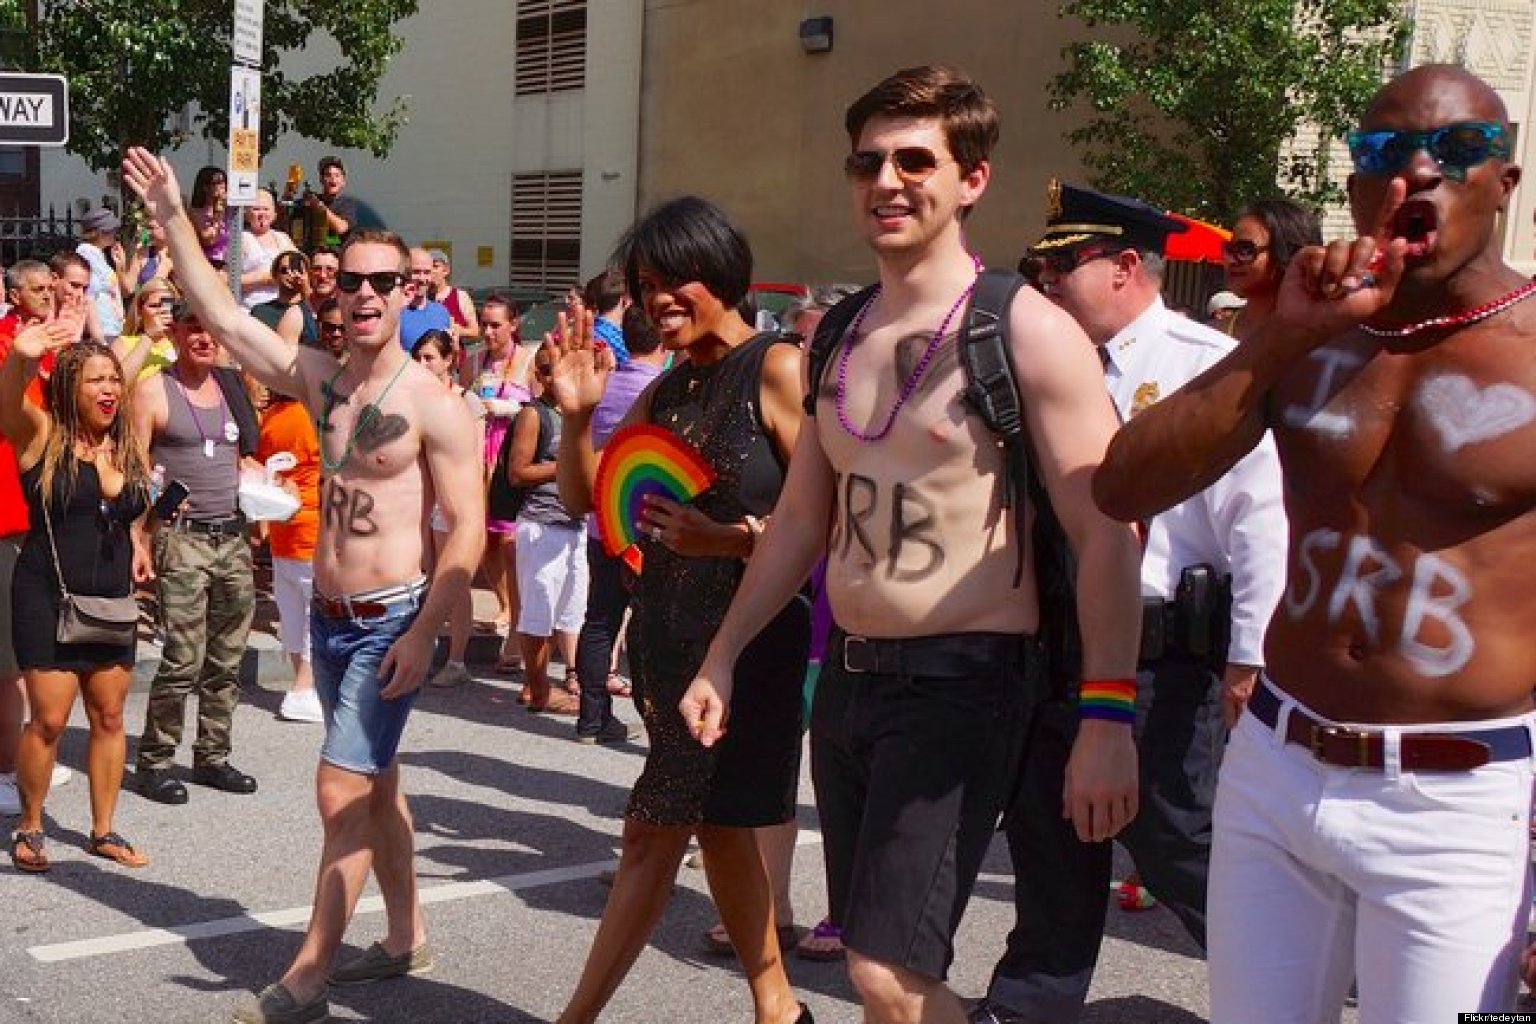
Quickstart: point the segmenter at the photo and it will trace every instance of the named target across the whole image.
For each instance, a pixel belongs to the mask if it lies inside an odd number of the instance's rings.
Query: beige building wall
[[[1077,26],[1057,17],[1055,0],[953,0],[949,2],[897,3],[886,0],[645,0],[644,76],[641,97],[641,207],[687,192],[698,192],[720,203],[745,230],[755,250],[758,279],[799,281],[868,280],[873,272],[869,252],[855,234],[842,164],[849,147],[842,123],[846,105],[887,74],[904,66],[933,62],[955,63],[976,78],[999,106],[1004,124],[991,184],[968,227],[973,247],[989,264],[1011,266],[1044,226],[1044,189],[1050,176],[1081,180],[1081,165],[1061,137],[1072,122],[1047,108],[1046,84],[1061,67],[1060,51]],[[799,47],[798,24],[810,15],[834,18],[833,51],[807,55]]]

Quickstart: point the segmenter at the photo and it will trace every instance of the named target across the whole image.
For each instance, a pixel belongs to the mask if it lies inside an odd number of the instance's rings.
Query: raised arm
[[[1259,443],[1266,427],[1265,405],[1268,392],[1295,364],[1314,349],[1383,309],[1391,300],[1403,272],[1407,240],[1394,236],[1396,213],[1407,191],[1400,177],[1392,182],[1366,236],[1302,250],[1289,264],[1274,314],[1228,356],[1172,395],[1138,415],[1120,431],[1093,483],[1094,499],[1107,514],[1125,521],[1147,518],[1189,498],[1213,484]]]
[[[164,229],[183,292],[200,319],[252,377],[283,394],[310,397],[306,382],[325,379],[337,364],[328,354],[302,347],[296,350],[235,302],[219,273],[206,261],[194,227],[182,203],[179,186],[169,162],[137,146],[127,151],[122,164],[123,179],[140,198],[148,214]]]
[[[614,357],[606,347],[599,348],[594,345],[592,331],[593,315],[578,305],[558,316],[555,330],[547,334],[545,344],[551,347],[553,370],[549,384],[562,417],[562,432],[556,460],[556,477],[561,503],[571,516],[580,516],[592,511],[597,459],[591,433],[591,418],[615,366]],[[623,426],[636,421],[649,406],[649,387],[626,415]]]
[[[0,430],[13,445],[18,464],[26,468],[36,463],[47,440],[48,423],[46,414],[26,398],[26,389],[36,375],[39,361],[44,353],[60,349],[76,340],[71,335],[71,327],[63,322],[55,321],[26,327],[17,334],[0,368]]]

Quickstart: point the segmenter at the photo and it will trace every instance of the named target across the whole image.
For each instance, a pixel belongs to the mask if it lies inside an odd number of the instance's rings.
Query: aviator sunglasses
[[[1453,180],[1463,180],[1468,170],[1493,157],[1508,158],[1509,144],[1505,127],[1501,124],[1479,121],[1463,121],[1424,130],[1360,130],[1350,132],[1347,137],[1355,169],[1360,173],[1372,175],[1392,174],[1402,169],[1421,148],[1426,151]]]
[[[336,276],[336,287],[344,293],[352,294],[360,291],[364,279],[368,282],[375,293],[381,296],[388,294],[400,285],[403,279],[402,275],[395,271],[382,271],[364,274],[350,271],[339,271]]]
[[[847,177],[852,181],[864,184],[870,183],[877,179],[887,160],[891,162],[898,176],[904,184],[911,185],[921,184],[927,180],[944,164],[955,162],[951,159],[941,159],[931,150],[924,147],[902,147],[892,150],[861,150],[850,153],[846,159],[844,167]]]
[[[1068,275],[1081,266],[1096,259],[1115,256],[1124,250],[1103,246],[1086,246],[1075,250],[1060,250],[1047,253],[1028,254],[1019,261],[1018,272],[1032,284],[1038,284],[1047,268],[1057,277]]]

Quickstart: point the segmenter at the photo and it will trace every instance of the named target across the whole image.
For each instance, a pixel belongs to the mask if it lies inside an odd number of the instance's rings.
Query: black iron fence
[[[73,249],[77,242],[75,235],[77,223],[70,208],[60,214],[51,206],[46,214],[26,215],[13,212],[9,215],[0,213],[0,263],[8,267],[22,259],[39,259],[45,261],[61,250]]]

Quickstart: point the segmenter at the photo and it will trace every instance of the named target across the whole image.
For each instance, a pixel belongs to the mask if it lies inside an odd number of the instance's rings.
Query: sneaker
[[[434,967],[434,960],[429,946],[425,944],[398,956],[389,954],[381,944],[376,942],[362,954],[335,969],[329,977],[329,984],[341,986],[359,985],[390,978],[413,974],[428,973]]]
[[[638,739],[639,729],[631,726],[614,717],[595,733],[577,733],[575,738],[578,743],[586,745],[627,743]]]
[[[449,661],[428,680],[428,686],[443,688],[450,688],[460,686],[471,681],[471,676],[464,664]]]
[[[21,811],[21,804],[16,779],[14,772],[0,773],[0,815],[11,816],[19,815]]]
[[[322,707],[316,691],[312,689],[289,691],[283,698],[278,713],[278,718],[285,721],[309,723],[322,723],[324,719]]]
[[[1004,1005],[983,997],[970,1010],[967,1017],[968,1024],[1027,1024],[1026,1018]]]
[[[72,769],[65,765],[55,763],[50,778],[50,787],[55,788],[64,785],[72,779],[75,773]]]
[[[265,989],[235,1013],[233,1020],[238,1024],[317,1024],[329,1018],[329,1007],[324,990],[309,1003],[299,1003],[290,991],[280,984],[274,984]]]

